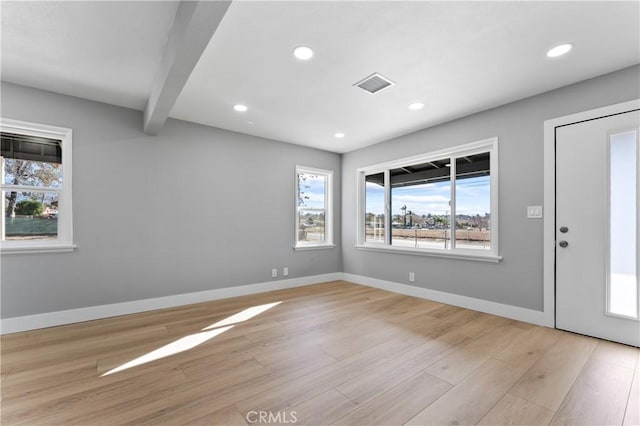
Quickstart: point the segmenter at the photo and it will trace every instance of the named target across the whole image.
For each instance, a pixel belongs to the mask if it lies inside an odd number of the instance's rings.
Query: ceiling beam
[[[232,1],[203,1],[181,1],[177,9],[173,24],[159,69],[157,70],[151,92],[145,108],[143,119],[143,129],[146,134],[156,135],[165,123],[173,106],[194,68],[223,18]]]

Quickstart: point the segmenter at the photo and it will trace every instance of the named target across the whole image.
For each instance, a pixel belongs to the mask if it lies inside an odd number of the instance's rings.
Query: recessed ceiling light
[[[344,138],[345,136],[345,134],[341,132],[337,132],[339,133],[335,133],[334,136],[337,138]]]
[[[306,46],[297,46],[293,51],[293,53],[296,58],[300,60],[308,60],[312,58],[314,54],[313,50],[310,47]]]
[[[566,54],[574,47],[573,43],[564,43],[554,47],[547,52],[547,57],[552,58],[558,57]]]
[[[248,109],[248,107],[244,105],[240,104],[237,104],[233,106],[233,109],[238,112],[246,112]]]
[[[408,106],[408,109],[413,110],[419,110],[423,108],[424,107],[424,103],[420,102],[416,102],[411,104]]]

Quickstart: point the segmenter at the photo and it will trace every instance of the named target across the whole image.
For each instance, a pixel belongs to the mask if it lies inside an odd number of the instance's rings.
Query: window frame
[[[58,205],[58,233],[57,238],[50,240],[36,240],[10,241],[4,240],[5,213],[3,203],[0,249],[1,254],[61,252],[73,251],[76,247],[73,241],[72,183],[72,129],[53,126],[4,118],[0,118],[0,131],[5,132],[60,140],[62,152],[62,184],[57,190],[59,198]],[[43,192],[41,188],[36,187],[22,186],[23,190],[32,190],[36,192]],[[6,188],[13,188],[17,186],[1,183],[0,189],[3,193]],[[4,180],[4,161],[2,161],[2,177],[0,182]],[[45,192],[51,192],[48,188]]]
[[[502,260],[499,249],[499,223],[498,184],[499,180],[498,165],[498,137],[492,137],[487,139],[390,161],[363,167],[357,169],[357,222],[356,249],[416,255],[496,262]],[[392,245],[392,233],[390,203],[391,199],[390,170],[422,163],[446,159],[450,160],[451,195],[450,196],[452,211],[449,230],[455,229],[455,203],[456,179],[455,160],[461,157],[489,152],[489,160],[490,168],[490,190],[491,224],[490,231],[491,249],[483,252],[475,249],[458,248],[452,243],[449,249],[418,248],[397,246]],[[384,242],[365,241],[366,205],[366,190],[365,177],[373,174],[384,173],[385,179],[385,203],[384,207],[385,221],[385,235]],[[455,241],[455,234],[452,234],[452,242]]]
[[[327,249],[335,247],[333,236],[333,171],[311,167],[296,165],[295,169],[294,190],[294,251],[305,250]],[[299,206],[299,174],[310,174],[321,175],[326,178],[324,199],[325,221],[325,240],[320,243],[307,243],[299,241],[299,210],[307,210]]]

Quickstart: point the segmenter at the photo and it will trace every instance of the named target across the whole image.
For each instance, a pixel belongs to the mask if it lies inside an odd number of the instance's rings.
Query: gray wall
[[[156,138],[141,133],[142,112],[2,83],[2,117],[73,128],[73,163],[74,239],[79,248],[71,253],[2,255],[1,264],[2,318],[4,318],[271,281],[271,268],[288,266],[291,278],[341,271],[340,199],[341,161],[340,155],[170,119]],[[339,247],[330,250],[294,251],[294,169],[296,164],[334,170],[335,180],[335,238]]]
[[[640,97],[640,69],[636,66],[480,113],[349,153],[343,156],[343,230],[343,264],[344,272],[408,284],[408,271],[416,272],[416,286],[537,310],[543,310],[543,220],[526,218],[526,205],[543,205],[543,128],[545,120],[633,99]],[[499,213],[500,253],[505,259],[497,264],[465,260],[447,259],[401,254],[364,251],[355,249],[356,237],[356,170],[360,167],[493,137],[499,137]],[[552,217],[553,212],[545,211],[546,218]]]
[[[2,83],[2,117],[72,128],[74,132],[74,234],[78,249],[73,253],[2,255],[1,264],[2,317],[4,318],[270,281],[270,268],[288,266],[291,278],[341,271],[407,284],[408,271],[416,272],[416,286],[538,310],[543,306],[542,261],[542,221],[526,219],[526,205],[543,204],[543,120],[640,97],[640,68],[636,66],[362,149],[342,156],[338,155],[170,119],[158,137],[141,134],[141,112]],[[356,250],[356,168],[487,138],[494,135],[500,138],[500,251],[505,260],[498,264]],[[293,252],[294,168],[296,164],[335,170],[335,239],[344,249]]]

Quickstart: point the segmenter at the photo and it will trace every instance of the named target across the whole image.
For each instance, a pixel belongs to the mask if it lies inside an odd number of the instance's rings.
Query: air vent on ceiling
[[[362,80],[353,85],[359,87],[371,94],[374,94],[382,90],[395,84],[394,82],[387,78],[377,73],[374,73]]]

